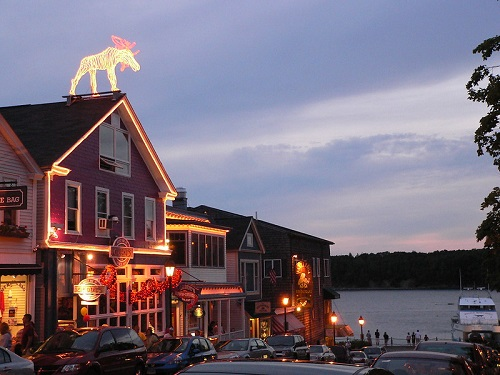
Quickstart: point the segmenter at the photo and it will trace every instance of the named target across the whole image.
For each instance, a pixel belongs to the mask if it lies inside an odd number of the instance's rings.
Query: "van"
[[[288,334],[283,334],[281,335],[277,335],[269,336],[266,340],[267,344],[274,348],[277,358],[288,358],[310,360],[310,352],[309,347],[306,342],[302,335]]]
[[[98,375],[118,374],[123,375],[129,374],[140,375],[144,374],[145,365],[147,358],[147,352],[143,342],[134,330],[124,327],[107,327],[84,328],[73,330],[66,330],[57,332],[46,340],[29,358],[34,364],[35,374],[40,375],[57,375],[61,374]]]

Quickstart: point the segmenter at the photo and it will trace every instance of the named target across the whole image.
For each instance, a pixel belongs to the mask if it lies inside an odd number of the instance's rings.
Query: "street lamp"
[[[332,312],[330,319],[332,323],[333,329],[333,346],[337,345],[336,344],[336,327],[337,317],[335,313],[336,312]]]
[[[167,260],[164,265],[167,278],[168,282],[168,294],[166,297],[165,305],[166,313],[166,324],[165,333],[172,325],[172,277],[175,271],[175,264],[172,260]],[[168,306],[168,311],[167,309]]]
[[[287,327],[288,329],[287,320],[287,307],[289,302],[289,298],[288,297],[284,297],[282,301],[282,302],[284,306],[284,329],[285,335],[287,332]]]
[[[365,321],[362,316],[360,316],[358,321],[360,325],[361,331],[361,333],[360,336],[362,342],[364,339],[363,328],[363,324],[364,326]]]

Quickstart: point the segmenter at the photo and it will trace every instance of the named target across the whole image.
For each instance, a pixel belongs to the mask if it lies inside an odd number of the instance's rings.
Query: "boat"
[[[456,341],[475,341],[500,342],[500,327],[498,315],[495,304],[489,290],[485,288],[466,288],[461,291],[458,302],[458,311],[452,318],[452,339]]]

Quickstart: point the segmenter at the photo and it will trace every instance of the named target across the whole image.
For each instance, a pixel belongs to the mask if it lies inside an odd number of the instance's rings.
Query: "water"
[[[451,339],[451,318],[456,312],[460,290],[362,290],[358,291],[339,291],[341,299],[333,300],[333,309],[339,316],[339,324],[343,322],[350,325],[354,332],[354,337],[359,340],[360,334],[360,327],[358,320],[361,314],[365,321],[363,328],[364,335],[369,329],[373,340],[375,340],[374,333],[377,328],[381,334],[381,342],[383,333],[386,332],[392,339],[394,345],[406,343],[407,332],[413,333],[419,330],[423,338],[426,333],[430,339]],[[500,310],[500,292],[491,292],[494,301]]]

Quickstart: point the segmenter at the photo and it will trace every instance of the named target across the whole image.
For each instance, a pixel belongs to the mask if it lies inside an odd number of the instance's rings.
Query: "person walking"
[[[416,344],[418,344],[421,340],[421,335],[418,329],[417,330],[415,337],[416,339]]]
[[[12,335],[10,331],[10,328],[7,322],[2,322],[0,325],[0,346],[4,347],[10,350],[12,346]]]
[[[375,334],[375,342],[376,346],[379,346],[380,344],[380,333],[378,329],[376,329]]]
[[[385,345],[386,347],[388,344],[389,337],[387,333],[388,332],[384,332],[383,336]]]
[[[416,338],[415,332],[412,332],[411,338],[412,346],[415,346]]]
[[[411,336],[409,332],[408,332],[406,337],[407,345],[410,346],[411,344]]]

